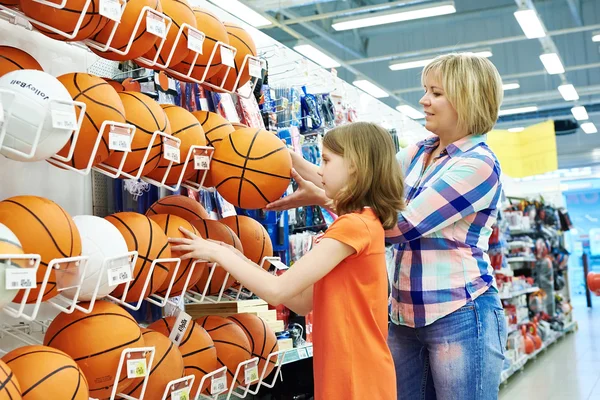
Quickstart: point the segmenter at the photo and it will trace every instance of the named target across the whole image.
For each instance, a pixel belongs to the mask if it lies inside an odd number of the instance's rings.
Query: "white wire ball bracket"
[[[232,88],[226,88],[224,87],[227,81],[227,78],[231,68],[228,69],[222,81],[220,86],[217,86],[208,82],[204,82],[203,84],[209,87],[232,94],[235,94],[243,98],[247,99],[252,96],[257,83],[261,76],[254,76],[259,74],[254,73],[254,71],[250,72],[250,62],[257,63],[261,66],[261,70],[265,62],[261,58],[254,56],[248,55],[245,56],[239,71],[243,71],[248,67],[249,71],[248,71],[251,76],[251,83],[247,94],[240,93],[237,89],[241,89],[244,87],[238,87],[242,76],[241,72],[238,74],[236,79]]]
[[[274,266],[276,271],[281,270],[286,270],[290,268],[282,262],[280,257],[264,257],[261,262],[259,267],[264,270],[265,263],[269,263]],[[248,296],[252,296],[254,294],[250,291],[248,295],[242,292],[244,285],[240,284],[235,300],[238,301],[242,295]]]
[[[166,40],[161,41],[154,57],[152,60],[144,57],[140,57],[136,59],[146,65],[162,69],[167,69],[170,65],[173,57],[178,47],[180,41],[184,36],[184,31],[188,29],[188,37],[192,31],[192,33],[202,38],[200,39],[203,43],[206,36],[204,33],[197,29],[186,23],[183,23],[179,29],[174,42],[164,64],[159,63],[158,60],[160,56]],[[194,58],[193,62],[194,64],[198,57],[202,53],[190,48],[189,43],[187,47],[190,51],[196,54]],[[167,28],[167,35],[169,31]]]
[[[215,263],[211,263],[209,267],[209,275],[205,285],[202,294],[192,290],[188,290],[184,297],[190,303],[196,304],[200,304],[205,302],[216,303],[220,302],[223,298],[223,294],[226,289],[228,280],[231,275],[227,272],[221,285],[219,292],[216,299],[209,297],[208,293],[216,268],[222,268]]]
[[[173,397],[175,392],[182,390],[186,390],[188,394],[188,399],[190,398],[189,394],[195,380],[195,375],[189,375],[178,379],[170,381],[166,386],[162,396],[162,400],[171,400]]]
[[[118,394],[118,398],[130,400],[143,400],[149,378],[155,355],[155,347],[144,347],[140,348],[129,348],[122,351],[118,367],[116,373],[110,400],[114,400]],[[127,361],[134,359],[142,359],[146,360],[146,355],[150,352],[150,358],[147,362],[146,367],[146,374],[145,374],[139,398],[120,393],[117,394],[118,383],[124,366],[127,370]]]

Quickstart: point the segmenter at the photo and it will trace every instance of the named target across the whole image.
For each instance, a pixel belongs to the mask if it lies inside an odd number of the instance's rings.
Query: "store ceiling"
[[[393,95],[381,100],[393,106],[405,103],[419,109],[418,102],[422,92],[420,81],[420,68],[392,71],[389,67],[390,63],[430,58],[451,51],[474,51],[489,50],[494,54],[491,58],[506,82],[519,82],[520,89],[506,91],[504,108],[510,108],[535,105],[553,119],[571,118],[570,109],[575,104],[590,106],[600,103],[600,43],[592,42],[592,35],[600,32],[600,0],[454,0],[456,13],[447,15],[343,31],[335,31],[332,26],[334,19],[362,16],[375,13],[400,11],[404,8],[433,5],[442,0],[423,0],[401,1],[357,0],[338,1],[318,0],[246,0],[245,3],[262,13],[270,15],[276,23],[260,29],[290,47],[309,41],[339,61],[338,75],[349,82],[366,78]],[[535,8],[561,58],[566,71],[563,75],[548,75],[539,57],[544,51],[542,43],[539,39],[527,39],[514,16],[518,1]],[[557,139],[560,163],[577,164],[600,161],[600,156],[584,155],[597,149],[600,153],[600,134],[586,135],[580,128],[575,134]],[[520,114],[516,122],[513,117],[501,118],[498,128],[506,128],[533,124],[541,119],[538,113]],[[580,100],[566,102],[556,88],[563,83],[572,83],[579,94]],[[589,113],[592,120],[600,130],[600,111]],[[579,154],[583,157],[573,162],[573,154]]]

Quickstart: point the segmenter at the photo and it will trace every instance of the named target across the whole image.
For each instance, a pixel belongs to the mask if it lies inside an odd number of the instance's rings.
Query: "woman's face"
[[[441,137],[445,134],[455,135],[458,125],[458,114],[446,96],[445,90],[442,86],[440,77],[433,73],[429,73],[425,78],[424,87],[425,93],[419,102],[424,108],[425,117],[426,121],[425,128],[429,131]]]

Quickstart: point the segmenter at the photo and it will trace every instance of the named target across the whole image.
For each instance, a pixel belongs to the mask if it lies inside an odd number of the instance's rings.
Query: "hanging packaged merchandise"
[[[328,94],[322,94],[320,96],[321,114],[323,118],[324,127],[331,128],[335,127],[335,107],[330,95]]]
[[[302,90],[304,94],[301,98],[302,112],[302,116],[301,131],[305,132],[316,129],[320,128],[322,125],[322,120],[319,112],[319,108],[317,100],[315,96],[311,94],[307,93],[306,86],[302,86]]]
[[[241,118],[241,122],[250,127],[256,128],[260,128],[265,129],[264,121],[261,117],[261,113],[255,98],[253,97],[246,99],[242,97],[239,97],[239,105]]]
[[[289,110],[290,108],[289,122],[287,126],[295,126],[300,127],[302,123],[302,97],[300,92],[297,88],[293,87],[289,91]]]
[[[240,123],[239,115],[238,115],[235,104],[232,97],[230,93],[221,93],[211,92],[212,101],[214,106],[215,112],[219,114],[225,118],[232,123]]]

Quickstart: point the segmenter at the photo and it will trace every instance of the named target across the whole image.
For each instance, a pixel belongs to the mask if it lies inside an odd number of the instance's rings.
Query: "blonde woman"
[[[491,227],[496,220],[498,203],[501,195],[500,167],[497,159],[485,142],[485,134],[491,130],[496,122],[503,95],[501,78],[490,60],[468,53],[440,56],[430,63],[421,74],[425,94],[420,101],[426,116],[425,128],[434,135],[417,144],[402,150],[397,158],[405,177],[406,208],[398,214],[398,225],[386,233],[387,241],[395,244],[395,269],[391,299],[391,323],[388,343],[395,360],[398,399],[485,400],[497,399],[507,334],[504,315],[487,253]],[[304,179],[298,192],[271,205],[269,209],[285,209],[307,203],[326,204],[326,196],[313,184],[315,167],[294,156],[294,167]]]

